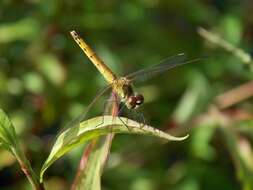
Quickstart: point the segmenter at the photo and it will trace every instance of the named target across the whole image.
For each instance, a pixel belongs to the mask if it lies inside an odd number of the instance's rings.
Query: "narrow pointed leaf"
[[[43,181],[43,174],[52,163],[74,148],[87,141],[96,137],[112,133],[120,133],[137,134],[153,136],[165,139],[171,141],[181,141],[187,138],[189,136],[179,137],[175,137],[170,135],[150,126],[142,124],[126,118],[122,117],[104,116],[99,116],[101,117],[96,117],[85,121],[64,131],[58,136],[50,154],[43,166],[41,170],[40,176],[40,180]]]

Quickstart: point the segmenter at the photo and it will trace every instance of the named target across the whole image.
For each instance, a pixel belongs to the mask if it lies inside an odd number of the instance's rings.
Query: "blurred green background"
[[[141,111],[150,125],[176,135],[190,134],[189,138],[182,142],[165,143],[158,139],[148,137],[125,135],[117,135],[113,142],[110,158],[103,174],[102,180],[103,190],[202,190],[223,189],[236,190],[241,189],[248,190],[253,189],[253,154],[252,150],[253,126],[253,107],[252,98],[238,103],[222,110],[212,106],[216,96],[247,82],[253,78],[252,71],[232,54],[208,42],[198,34],[197,30],[200,26],[217,33],[230,43],[241,48],[250,54],[253,47],[253,2],[245,0],[137,0],[126,1],[108,0],[104,1],[82,0],[0,0],[0,107],[9,114],[21,139],[23,147],[36,172],[38,172],[49,153],[56,135],[67,122],[81,113],[100,89],[106,85],[105,81],[71,38],[69,31],[74,29],[95,49],[98,54],[116,73],[123,75],[152,65],[169,56],[183,52],[187,54],[188,59],[205,56],[206,60],[177,68],[146,82],[136,85],[137,90],[145,95],[146,102]],[[55,163],[46,174],[46,189],[62,190],[69,189],[84,147],[80,147]],[[0,148],[0,189],[30,189],[30,185],[12,156]],[[98,104],[91,110],[91,116],[103,114],[103,105]]]

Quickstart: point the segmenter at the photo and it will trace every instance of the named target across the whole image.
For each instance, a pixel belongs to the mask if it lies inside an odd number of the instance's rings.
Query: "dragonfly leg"
[[[105,115],[109,112],[108,105],[114,105],[112,104],[117,103],[116,100],[109,99],[105,101],[103,106],[103,110],[105,110],[104,112],[104,116]],[[94,127],[96,128],[103,124],[104,122],[104,117],[103,115],[102,119],[101,123],[100,123],[96,126]],[[114,116],[112,119],[112,123],[114,118]]]
[[[127,122],[125,123],[121,118],[120,116],[119,118],[120,120],[129,131],[131,132],[131,130],[132,130],[130,126],[127,125],[128,119],[127,117]]]
[[[132,127],[129,127],[127,123],[128,123],[128,117],[127,119],[126,117],[127,121],[126,122],[121,119],[121,117],[118,118],[120,119],[120,120],[129,131],[133,130],[130,128]],[[119,117],[120,115],[124,112],[123,111],[126,106],[124,103],[120,108],[118,112]]]
[[[102,119],[100,123],[93,128],[96,128],[103,124],[104,122],[104,116],[102,116]]]
[[[136,117],[141,118],[141,121],[139,122],[140,124],[140,129],[144,129],[142,128],[146,125],[146,121],[143,113],[141,112],[136,111],[138,110],[134,110]]]
[[[123,111],[126,106],[124,103],[122,106],[118,106],[120,107],[118,111],[118,114],[116,115],[120,116],[121,115]],[[120,120],[129,131],[131,131],[131,129],[128,125],[127,122],[128,124],[128,117],[126,122],[119,117]],[[115,103],[118,104],[118,101],[110,99],[108,99],[106,103],[108,104],[108,102],[111,102],[109,104],[113,105],[111,104]],[[114,118],[114,116],[112,119],[112,123]]]
[[[121,107],[120,105],[120,108],[118,112],[119,117],[122,113],[123,115],[123,111],[126,106],[124,103]]]
[[[140,115],[142,119],[143,123],[142,121],[140,128],[142,129],[146,124],[146,121],[143,113],[140,113]]]

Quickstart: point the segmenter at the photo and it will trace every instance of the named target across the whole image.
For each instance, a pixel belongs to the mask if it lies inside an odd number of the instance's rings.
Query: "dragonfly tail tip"
[[[71,30],[73,31],[70,31],[71,36],[72,35],[76,35],[77,34],[75,30]]]

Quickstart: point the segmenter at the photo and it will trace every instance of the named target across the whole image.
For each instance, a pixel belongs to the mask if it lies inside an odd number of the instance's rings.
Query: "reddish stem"
[[[29,161],[24,157],[25,156],[21,154],[21,156],[20,158],[20,154],[16,153],[18,152],[14,152],[15,155],[19,164],[21,169],[26,176],[30,182],[33,188],[33,189],[38,190],[45,190],[45,189],[42,183],[39,183],[39,181],[36,176],[32,169],[31,169]]]
[[[76,173],[76,175],[71,187],[71,190],[75,190],[77,188],[77,184],[78,184],[85,169],[89,161],[89,157],[91,153],[97,142],[97,139],[95,139],[91,141],[91,142],[85,149],[81,158],[78,169]],[[113,92],[112,92],[111,96],[113,99],[112,104],[111,115],[114,117],[118,116],[119,107],[119,103],[117,94]],[[109,147],[111,146],[111,143],[114,137],[114,134],[108,134],[106,137],[106,142],[110,141],[109,142]],[[106,158],[108,158],[109,153],[110,149],[108,148],[108,152]],[[105,159],[103,165],[106,163],[107,159]]]

